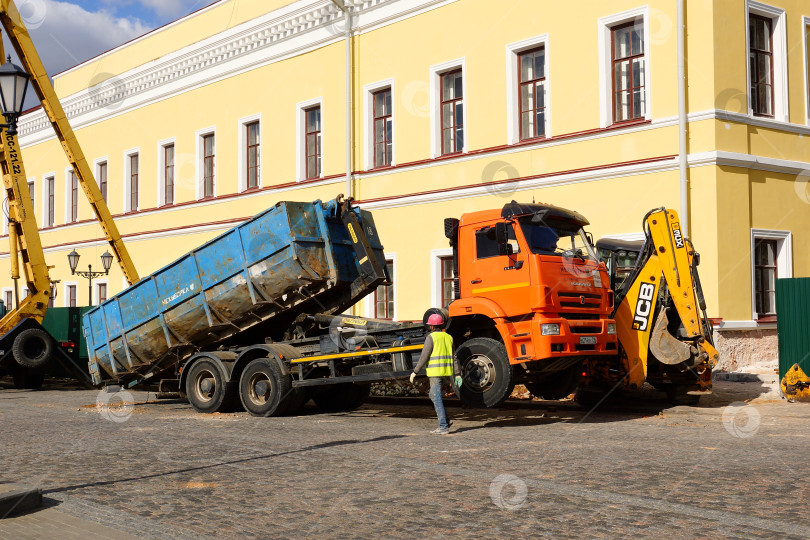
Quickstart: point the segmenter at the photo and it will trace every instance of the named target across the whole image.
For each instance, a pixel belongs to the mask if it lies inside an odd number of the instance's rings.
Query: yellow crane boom
[[[138,275],[91,170],[58,98],[17,8],[12,0],[0,0],[0,21],[25,70],[31,75],[31,83],[74,171],[101,226],[114,255],[123,272],[125,278],[130,285],[139,280]]]

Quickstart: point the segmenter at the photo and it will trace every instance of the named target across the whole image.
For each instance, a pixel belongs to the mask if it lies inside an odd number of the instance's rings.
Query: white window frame
[[[110,292],[108,280],[107,278],[99,278],[93,280],[93,293],[94,297],[93,301],[93,305],[100,305],[99,297],[100,299],[99,292],[99,285],[102,284],[107,287],[107,298],[111,297]]]
[[[217,197],[217,185],[218,181],[217,166],[217,158],[218,140],[216,126],[210,126],[196,131],[196,157],[195,161],[196,165],[196,191],[195,195],[197,200],[203,199],[204,193],[204,137],[210,135],[214,135],[214,179],[211,198]]]
[[[748,98],[748,113],[751,118],[760,118],[754,116],[750,93],[751,77],[749,59],[750,44],[749,27],[749,14],[757,15],[772,19],[773,96],[774,100],[773,121],[789,122],[789,109],[786,28],[786,13],[784,9],[768,5],[752,0],[746,0],[745,30],[746,42],[745,55],[746,77],[746,94]]]
[[[810,30],[810,16],[802,16],[802,28],[803,57],[804,63],[803,69],[804,75],[804,95],[805,117],[805,124],[810,126],[810,57],[808,57],[808,47],[810,43],[808,43],[807,35]]]
[[[391,320],[396,321],[398,320],[398,304],[397,300],[398,292],[398,287],[396,286],[397,266],[397,260],[396,253],[392,252],[386,252],[383,257],[386,261],[391,260],[393,271],[392,282],[395,286],[394,297],[394,308]],[[363,301],[364,303],[363,309],[367,317],[375,317],[376,314],[375,309],[375,290],[367,295]]]
[[[101,186],[99,176],[99,168],[100,164],[105,163],[107,164],[107,181],[108,179],[107,188],[108,190],[106,203],[109,204],[110,196],[109,190],[110,186],[110,165],[109,161],[108,156],[102,156],[104,157],[96,158],[93,162],[93,169],[94,181],[101,192]]]
[[[298,102],[296,105],[297,116],[296,129],[296,178],[298,182],[307,180],[306,175],[306,149],[305,145],[306,129],[305,123],[306,119],[305,111],[317,105],[321,110],[321,173],[319,178],[323,178],[325,171],[325,127],[323,97],[318,97],[306,101]]]
[[[521,53],[543,46],[545,53],[545,63],[544,67],[545,77],[545,122],[544,131],[546,139],[551,137],[551,101],[549,66],[549,38],[547,33],[506,45],[507,85],[507,106],[508,110],[507,123],[507,139],[510,145],[520,142],[520,98],[519,94],[520,88],[519,81],[518,58]]]
[[[600,124],[603,129],[614,124],[613,117],[613,86],[612,69],[611,32],[613,27],[641,18],[644,26],[645,95],[645,120],[650,120],[652,116],[650,42],[650,21],[648,5],[636,8],[598,19],[598,44],[599,66],[600,102]]]
[[[366,171],[375,168],[374,159],[375,146],[374,141],[374,114],[373,109],[374,105],[373,94],[386,88],[390,89],[392,98],[392,112],[391,117],[393,126],[393,130],[396,130],[396,116],[394,80],[393,77],[364,85],[363,90],[364,101],[363,108],[364,142],[364,167]],[[392,134],[392,158],[390,166],[395,166],[396,162],[396,136]]]
[[[42,180],[41,198],[42,204],[42,220],[41,224],[42,228],[51,228],[48,224],[49,220],[48,218],[52,217],[53,224],[56,226],[55,216],[49,216],[48,192],[47,187],[48,179],[53,178],[54,180],[54,213],[55,215],[57,205],[56,190],[56,173],[54,170],[43,175]],[[7,233],[7,222],[4,229]]]
[[[64,281],[63,284],[63,303],[62,301],[64,307],[70,307],[69,302],[68,287],[72,286],[76,287],[76,300],[77,308],[80,304],[78,294],[78,281]]]
[[[165,174],[165,147],[173,145],[175,150],[175,163],[174,167],[175,181],[175,188],[177,184],[177,153],[176,136],[162,140],[157,143],[157,173],[156,178],[158,179],[157,186],[157,199],[159,207],[166,205],[165,196],[165,185],[166,181]],[[174,202],[176,202],[176,188],[174,191]]]
[[[441,308],[442,293],[441,284],[442,281],[441,276],[441,258],[453,255],[453,248],[443,248],[441,249],[435,249],[430,251],[430,260],[431,306],[435,308]]]
[[[793,278],[792,232],[788,231],[761,229],[756,229],[752,228],[750,242],[750,259],[751,303],[752,320],[757,320],[756,303],[755,262],[755,241],[759,239],[772,240],[777,240],[777,256],[776,261],[778,278]]]
[[[255,122],[259,122],[259,141],[258,164],[257,188],[261,188],[263,184],[262,179],[263,172],[262,159],[264,144],[263,130],[264,126],[262,119],[262,113],[255,114],[238,119],[238,147],[239,151],[238,162],[238,173],[239,177],[238,186],[239,192],[247,191],[247,125]]]
[[[464,105],[463,112],[464,142],[461,154],[468,152],[469,144],[469,135],[468,114],[469,104],[466,63],[466,56],[458,59],[431,66],[429,67],[431,128],[430,133],[431,157],[437,158],[442,156],[441,110],[441,76],[446,73],[460,68],[462,72],[462,86]]]
[[[71,173],[74,172],[72,167],[66,167],[64,172],[65,188],[65,223],[68,224],[76,223],[79,221],[78,198],[79,198],[77,193],[77,216],[75,221],[71,221],[72,199],[71,201],[72,193],[72,178]]]
[[[143,168],[142,156],[140,147],[127,150],[123,154],[124,185],[123,202],[123,214],[139,211],[140,207],[141,194],[143,192],[140,172]],[[138,203],[133,209],[131,206],[131,167],[130,158],[137,154],[138,156],[138,185]],[[109,179],[109,166],[108,164],[108,181]]]
[[[30,187],[33,183],[34,187],[34,197],[31,198],[31,201],[35,217],[38,204],[36,202],[36,177],[32,177],[27,179],[27,183],[29,191],[29,197],[30,195]],[[40,228],[44,222],[39,221]]]
[[[11,293],[11,301],[14,305],[14,296],[13,288],[9,287],[5,287],[0,290],[0,294],[2,294],[2,298],[0,298],[3,302],[5,304],[5,301],[6,293]],[[9,310],[13,309],[13,305],[10,306],[6,305],[6,309]]]

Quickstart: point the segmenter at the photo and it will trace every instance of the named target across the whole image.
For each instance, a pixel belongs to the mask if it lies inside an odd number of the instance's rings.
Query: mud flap
[[[787,372],[780,382],[780,385],[783,395],[790,400],[804,402],[810,402],[810,379],[799,366],[798,364],[794,364]]]
[[[649,347],[655,359],[664,364],[671,365],[677,365],[690,359],[694,355],[690,344],[680,341],[671,335],[667,329],[668,322],[667,309],[662,309],[659,313],[650,337]]]

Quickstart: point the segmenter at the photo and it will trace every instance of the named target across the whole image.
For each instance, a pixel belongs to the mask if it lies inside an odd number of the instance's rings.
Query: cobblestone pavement
[[[87,390],[0,391],[0,480],[43,487],[47,508],[19,518],[0,520],[0,538],[20,538],[20,520],[41,525],[80,517],[96,532],[103,526],[138,537],[161,538],[240,537],[268,538],[345,537],[629,537],[794,538],[810,536],[807,489],[801,474],[810,441],[809,405],[760,398],[747,405],[739,402],[761,395],[727,383],[699,407],[671,406],[656,400],[640,408],[627,401],[612,410],[592,412],[567,402],[510,403],[497,410],[465,410],[450,404],[454,433],[446,437],[427,434],[437,423],[428,400],[376,401],[350,413],[320,414],[310,407],[299,416],[259,419],[245,413],[201,415],[180,401],[156,401],[153,394],[132,392],[133,406],[98,408],[96,402],[111,397]],[[52,536],[32,525],[25,534],[32,538]]]

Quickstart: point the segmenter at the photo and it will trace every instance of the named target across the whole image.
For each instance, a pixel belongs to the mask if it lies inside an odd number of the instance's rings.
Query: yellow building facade
[[[281,200],[330,199],[347,192],[374,214],[396,284],[356,306],[355,314],[419,320],[426,307],[443,304],[443,258],[450,254],[442,219],[518,201],[546,202],[579,211],[590,220],[593,236],[638,239],[645,212],[662,205],[679,211],[702,258],[700,270],[710,317],[716,318],[725,366],[776,358],[772,278],[810,276],[810,257],[798,247],[810,241],[810,102],[809,95],[810,6],[804,0],[684,0],[684,105],[679,107],[678,1],[586,0],[572,4],[531,0],[353,0],[348,60],[345,15],[332,0],[223,0],[53,77],[56,90],[99,181],[104,180],[108,203],[141,276],[145,276],[220,233]],[[67,162],[42,110],[32,111],[20,120],[20,142],[52,279],[60,280],[54,305],[88,305],[87,282],[70,274],[66,254],[74,249],[81,255],[79,268],[98,267],[107,243],[80,190],[75,190]],[[115,266],[106,277],[94,281],[93,302],[116,293],[127,284]],[[12,289],[8,252],[0,254],[0,283],[4,301]],[[685,147],[679,144],[679,118],[686,129]],[[686,199],[681,196],[681,162],[685,169]]]

